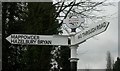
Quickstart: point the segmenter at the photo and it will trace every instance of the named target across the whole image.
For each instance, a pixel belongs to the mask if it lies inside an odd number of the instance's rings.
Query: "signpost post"
[[[69,59],[71,63],[71,71],[77,71],[77,62],[79,59],[77,57],[77,49],[79,44],[82,43],[88,39],[92,37],[105,31],[107,28],[109,24],[109,22],[101,21],[103,22],[98,22],[98,23],[91,26],[90,28],[83,31],[77,34],[75,34],[76,30],[76,28],[80,27],[80,24],[83,23],[84,23],[84,19],[80,16],[76,15],[78,14],[74,14],[72,15],[67,17],[64,21],[65,24],[66,22],[66,24],[70,29],[71,27],[71,31],[72,35],[71,33],[71,37],[70,41],[71,39],[71,44],[70,48],[71,52],[71,58]],[[76,18],[71,18],[73,17],[78,17]]]
[[[74,44],[76,45],[71,45],[70,47],[71,53],[71,57],[69,59],[71,63],[71,71],[77,71],[77,62],[79,59],[77,57],[77,52],[78,44]],[[73,36],[72,34],[71,39],[74,39],[74,35]],[[76,32],[71,32],[74,33]]]
[[[74,38],[74,36],[76,32],[76,28],[80,27],[81,23],[84,23],[85,20],[79,15],[75,13],[71,13],[73,14],[69,14],[68,17],[64,20],[64,24],[65,22],[66,24],[70,29],[71,27],[71,39],[75,39]],[[72,45],[71,43],[70,47],[71,53],[71,58],[69,59],[71,63],[71,71],[77,71],[77,62],[79,59],[77,57],[77,52],[78,44]],[[72,40],[70,41],[73,42]]]

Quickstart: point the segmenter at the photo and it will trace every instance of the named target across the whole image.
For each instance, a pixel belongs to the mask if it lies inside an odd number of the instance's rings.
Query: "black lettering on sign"
[[[91,28],[91,29],[86,31],[79,35],[78,34],[78,39],[84,37],[93,33],[96,31],[97,31],[105,27],[106,27],[106,22],[103,22],[103,23],[96,26],[97,27]]]
[[[78,39],[82,38],[82,34],[80,34],[79,36],[78,34]]]
[[[11,37],[13,39],[19,39],[30,40],[34,40],[39,39],[39,36],[33,35],[27,35],[23,34],[25,35],[21,34],[12,34]]]
[[[24,40],[18,39],[11,39],[11,43],[16,44],[24,44]]]
[[[20,44],[24,44],[24,40],[19,39],[21,40],[19,40],[18,38],[17,43]]]
[[[103,27],[106,27],[106,22],[103,22]]]
[[[29,44],[29,40],[26,40],[26,44]]]
[[[36,40],[26,40],[26,44],[36,44]]]
[[[30,43],[36,43],[36,40],[30,40]]]
[[[11,35],[11,39],[12,38],[16,39],[17,37],[17,35]]]
[[[92,28],[91,30],[91,34],[92,33],[96,31],[96,28]]]
[[[44,45],[49,44],[47,45],[52,44],[52,41],[50,40],[38,40],[38,44]]]
[[[15,39],[11,39],[11,43],[14,43],[12,44],[17,43],[17,40]]]

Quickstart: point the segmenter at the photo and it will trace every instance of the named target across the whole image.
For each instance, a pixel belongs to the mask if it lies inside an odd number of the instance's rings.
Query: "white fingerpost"
[[[77,62],[79,59],[77,57],[77,52],[78,44],[74,44],[76,45],[70,45],[71,56],[69,60],[70,60],[71,64],[71,71],[77,71]],[[74,34],[75,36],[76,29],[71,29],[72,31],[70,36],[72,37],[69,39],[74,39]]]
[[[75,62],[79,60],[77,57],[77,51],[78,45],[72,45],[70,46],[71,54],[70,62]]]
[[[71,63],[71,71],[77,71],[77,62],[79,59],[77,57],[77,51],[78,45],[72,45],[71,47],[70,45],[71,54],[71,58],[69,59]]]

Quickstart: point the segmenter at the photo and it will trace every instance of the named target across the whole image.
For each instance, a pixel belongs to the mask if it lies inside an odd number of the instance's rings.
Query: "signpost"
[[[67,36],[55,35],[35,35],[21,34],[12,34],[6,38],[11,44],[15,44],[28,45],[55,45],[68,46],[68,37]]]
[[[77,26],[78,27],[80,27],[80,24],[84,22],[84,19],[80,16],[76,14],[71,14],[67,17],[68,18],[64,20],[64,24],[65,22],[66,24],[70,29],[71,27],[72,32],[71,30],[71,36],[55,35],[37,35],[21,34],[12,34],[6,38],[11,44],[29,45],[51,45],[64,46],[68,46],[70,45],[71,52],[71,56],[70,60],[71,64],[71,71],[77,71],[77,62],[79,59],[77,57],[77,49],[79,44],[88,39],[92,37],[105,31],[107,28],[109,24],[109,22],[103,21],[99,22],[96,24],[91,25],[88,29],[84,30],[81,32],[77,34],[75,34]],[[68,44],[69,40],[68,42],[68,37],[70,37],[70,44]]]
[[[71,39],[71,45],[79,44],[80,43],[92,37],[105,31],[107,28],[109,24],[109,22],[108,22],[103,21],[99,22],[96,24],[92,24],[94,25],[90,26],[91,27],[75,35],[74,38]]]
[[[71,30],[71,35],[73,35],[69,38],[71,38],[71,44],[70,48],[71,52],[71,56],[70,60],[71,64],[71,71],[77,71],[77,62],[79,59],[77,57],[77,49],[79,44],[84,42],[86,40],[92,37],[105,31],[107,28],[109,24],[109,22],[103,21],[99,22],[96,24],[91,25],[88,29],[84,30],[77,34],[75,34],[76,30],[76,28],[80,27],[81,23],[84,23],[85,20],[80,16],[74,13],[69,15],[68,16],[63,22],[63,23],[67,23],[66,24],[70,29],[71,27],[72,32]]]

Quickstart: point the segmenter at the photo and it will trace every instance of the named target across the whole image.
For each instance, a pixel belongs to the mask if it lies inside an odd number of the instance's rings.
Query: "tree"
[[[54,68],[57,69],[55,71],[70,71],[70,60],[69,62],[70,55],[70,51],[69,47],[55,47],[55,48],[52,53],[53,55],[53,59],[52,57],[53,61],[54,64],[52,65],[56,64],[55,65],[57,66],[53,66],[53,69],[52,70],[54,71]],[[54,63],[54,62],[55,62],[56,63]]]
[[[95,12],[101,12],[102,10],[97,7],[99,7],[111,5],[111,3],[104,3],[108,0],[95,1],[89,0],[78,0],[80,1],[74,0],[68,0],[70,1],[66,0],[58,0],[60,1],[55,1],[54,5],[56,6],[57,14],[56,13],[56,18],[60,21],[59,25],[61,26],[63,24],[63,20],[67,17],[69,13],[76,13],[82,16],[83,18],[88,19],[101,19],[105,17],[106,16],[103,16],[95,15]],[[81,26],[83,30],[85,27],[84,25],[80,25],[80,28]]]
[[[28,13],[27,11],[28,18],[27,16],[24,28],[26,34],[43,35],[49,35],[58,34],[58,30],[56,29],[60,28],[58,26],[58,22],[55,18],[56,10],[55,12],[55,7],[53,6],[51,2],[29,2],[28,5]],[[26,53],[24,57],[25,57],[26,66],[24,67],[25,69],[25,71],[37,71],[39,70],[42,71],[40,70],[45,71],[49,71],[52,65],[50,64],[52,56],[51,53],[53,47],[51,46],[36,46],[32,45],[34,46],[26,46]]]
[[[117,56],[117,61],[115,63],[113,67],[113,71],[120,71],[120,58],[118,57]]]
[[[21,62],[22,56],[21,58],[22,51],[25,49],[23,48],[19,45],[13,45],[9,43],[6,39],[6,37],[12,34],[13,33],[17,33],[15,34],[19,33],[22,33],[23,29],[22,30],[23,25],[22,23],[24,22],[24,18],[23,15],[27,14],[22,10],[25,9],[25,5],[27,4],[21,3],[17,3],[9,2],[11,3],[7,2],[3,2],[2,5],[2,70],[5,71],[15,71],[19,69],[20,69]]]
[[[113,67],[112,58],[109,50],[107,53],[107,63],[106,67],[107,67],[106,71],[112,71]]]
[[[43,35],[47,35],[58,34],[58,29],[59,29],[58,25],[58,21],[54,18],[56,12],[55,9],[55,7],[51,4],[53,3],[35,3],[37,2],[29,3],[18,3],[6,2],[2,4],[3,8],[2,6],[3,13],[2,11],[3,28],[2,26],[3,32],[2,31],[3,38],[2,36],[3,46],[3,62],[2,60],[3,67],[3,71],[36,71],[40,70],[49,71],[50,67],[51,69],[51,63],[50,65],[51,59],[51,54],[52,46],[33,46],[13,45],[9,43],[6,39],[6,37],[12,34],[31,34],[38,35],[36,34]]]

